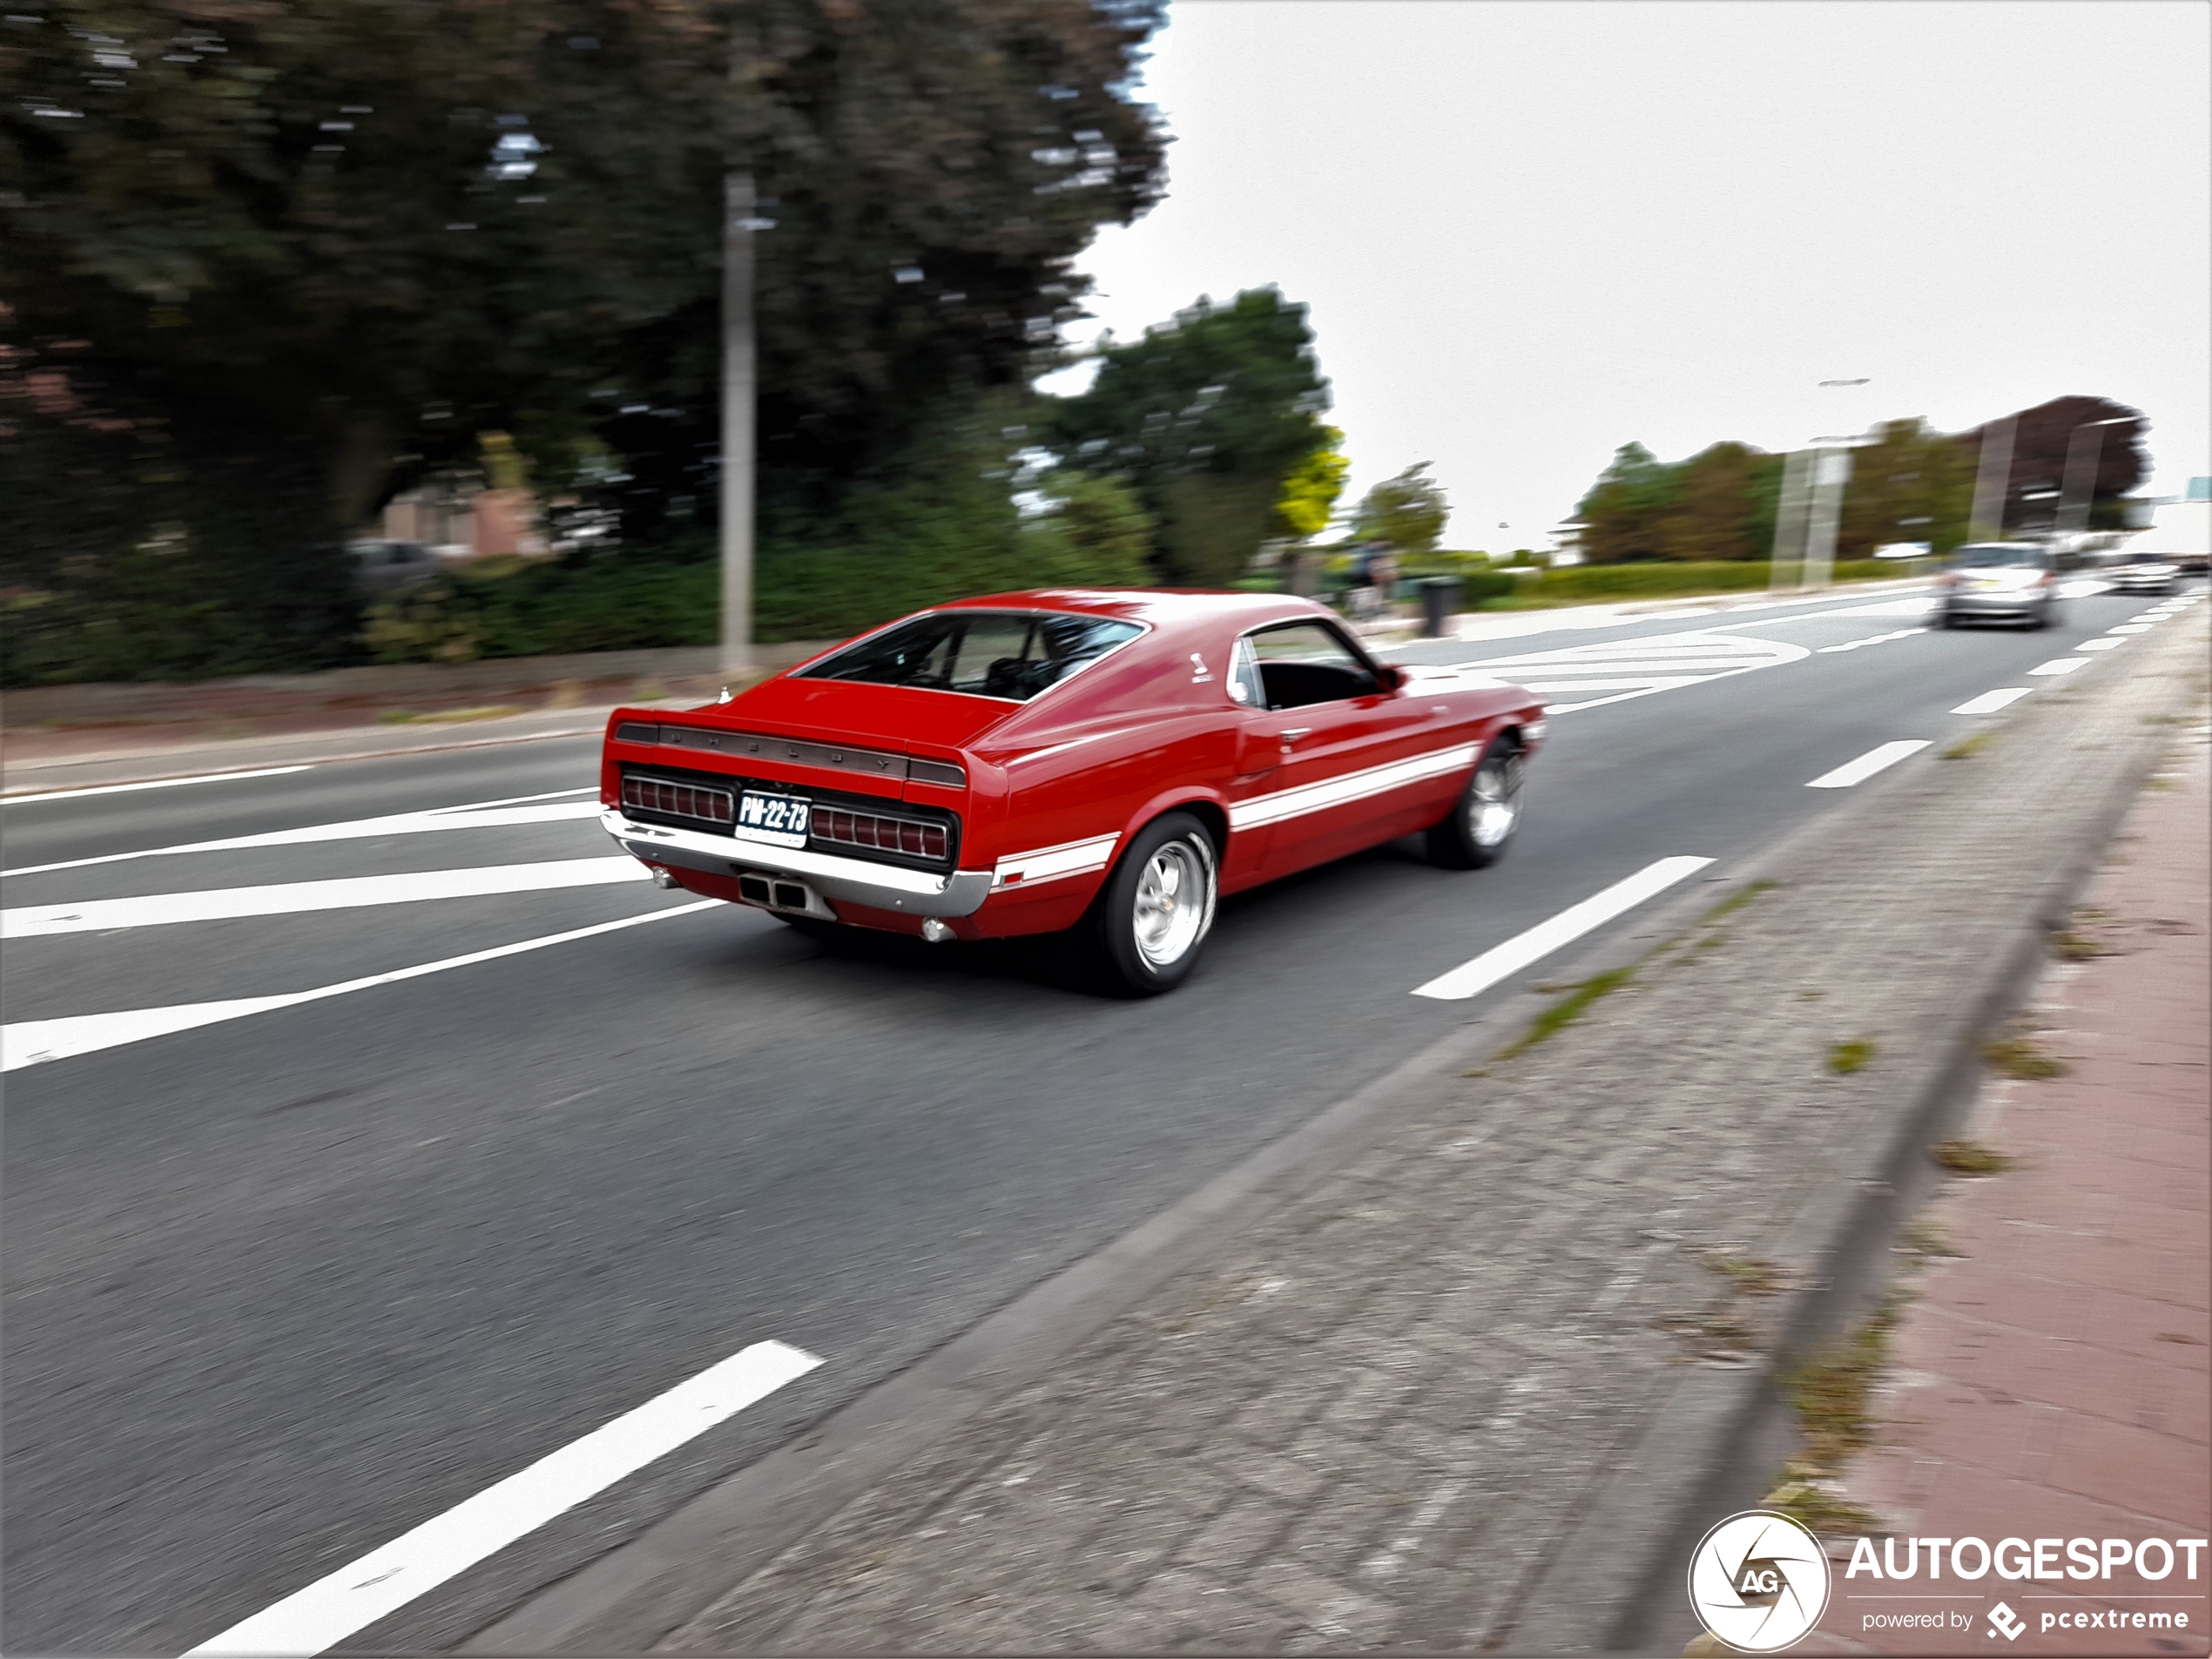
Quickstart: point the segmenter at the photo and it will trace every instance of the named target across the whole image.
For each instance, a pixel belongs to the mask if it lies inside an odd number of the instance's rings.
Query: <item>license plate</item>
[[[740,796],[733,833],[738,838],[786,847],[804,847],[807,839],[811,803],[806,799],[745,790]]]

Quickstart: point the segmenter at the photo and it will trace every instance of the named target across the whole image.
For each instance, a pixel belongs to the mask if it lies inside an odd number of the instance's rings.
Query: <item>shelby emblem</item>
[[[1728,1518],[1707,1533],[1694,1553],[1689,1573],[1689,1593],[1693,1608],[1707,1631],[1732,1649],[1749,1653],[1773,1653],[1797,1642],[1817,1625],[1829,1598],[1831,1570],[1817,1538],[1798,1522],[1781,1514],[1754,1509]]]

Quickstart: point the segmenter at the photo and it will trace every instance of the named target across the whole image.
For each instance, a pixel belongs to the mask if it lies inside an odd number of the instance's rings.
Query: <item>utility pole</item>
[[[1796,590],[1801,581],[1811,496],[1810,488],[1814,453],[1797,449],[1785,458],[1777,509],[1777,531],[1770,556],[1770,590],[1777,593]]]
[[[1816,441],[1813,489],[1802,583],[1804,590],[1824,589],[1831,583],[1844,492],[1851,473],[1851,451],[1847,440],[1825,439]]]
[[[748,678],[752,668],[757,377],[753,313],[755,204],[754,179],[751,172],[733,168],[725,174],[723,245],[723,392],[720,442],[721,673],[736,682]]]
[[[1975,492],[1967,532],[1969,541],[1986,536],[2000,541],[2003,537],[2005,509],[2008,496],[2016,417],[2009,415],[1982,428]]]
[[[2128,423],[2134,417],[2123,415],[2079,424],[2070,436],[2068,455],[2062,482],[2060,505],[2054,525],[2056,534],[2079,536],[2087,531],[2105,427]]]

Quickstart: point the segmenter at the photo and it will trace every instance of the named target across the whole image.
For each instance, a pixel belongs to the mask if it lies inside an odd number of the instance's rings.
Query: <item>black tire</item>
[[[1510,735],[1501,735],[1487,745],[1450,812],[1425,834],[1430,860],[1447,869],[1474,869],[1494,864],[1508,848],[1521,820],[1524,763],[1520,745]]]
[[[1111,985],[1143,996],[1167,992],[1181,983],[1194,968],[1211,925],[1218,897],[1218,853],[1212,833],[1195,814],[1179,811],[1167,813],[1144,827],[1133,839],[1100,893],[1087,926]]]

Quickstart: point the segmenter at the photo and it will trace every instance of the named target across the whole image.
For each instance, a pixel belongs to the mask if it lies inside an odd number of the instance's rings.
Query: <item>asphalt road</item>
[[[588,818],[515,814],[591,799],[597,744],[574,740],[321,766],[283,776],[8,804],[5,868],[107,860],[7,880],[5,1259],[4,1649],[13,1653],[183,1652],[756,1341],[793,1343],[823,1364],[344,1644],[411,1648],[453,1642],[1430,1042],[1479,1006],[1413,996],[1414,988],[1665,856],[1712,858],[1715,874],[1849,793],[1807,784],[1886,742],[1953,740],[1977,723],[1951,711],[1986,691],[2065,684],[2030,671],[2158,603],[2079,590],[2051,631],[1925,631],[1912,595],[1739,608],[1590,628],[1569,612],[1512,619],[1528,633],[1395,651],[1404,660],[1494,662],[1561,706],[1518,845],[1491,871],[1440,872],[1401,843],[1228,902],[1198,974],[1175,995],[1139,1003],[1090,996],[1030,946],[822,948],[760,913],[693,903],[637,880],[484,891],[559,879],[614,852]],[[133,1018],[92,1027],[81,1017],[277,997],[631,920],[632,925],[289,1005]],[[382,877],[341,908],[314,883]],[[276,844],[173,853],[157,850],[249,835]],[[219,901],[194,921],[191,894],[279,888]],[[327,826],[427,813],[339,837]]]

